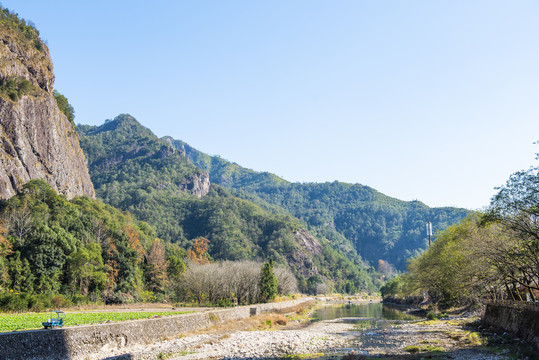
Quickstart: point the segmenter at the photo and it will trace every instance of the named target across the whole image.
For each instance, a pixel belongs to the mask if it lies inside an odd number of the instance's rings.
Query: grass
[[[85,313],[66,313],[65,326],[89,324],[94,324],[112,321],[122,321],[157,317],[177,315],[181,314],[190,313],[185,311],[179,312],[173,312],[168,311],[164,312],[107,312]],[[20,330],[26,330],[42,328],[42,323],[52,316],[50,312],[44,313],[1,314],[0,315],[0,332],[6,332]]]
[[[446,335],[452,339],[455,340],[464,345],[477,346],[482,346],[485,342],[481,336],[478,332],[468,331],[446,331]]]
[[[284,313],[289,321],[294,321],[299,322],[305,324],[313,319],[311,316],[315,309],[318,307],[314,301],[310,301],[303,303],[299,304],[290,308],[279,311],[279,313]]]
[[[427,326],[440,324],[441,322],[442,321],[436,319],[434,320],[428,320],[416,322],[413,324],[418,325],[425,325]]]
[[[268,315],[262,315],[259,320],[259,322],[260,322],[258,326],[255,325],[255,329],[260,330],[273,329],[276,327],[280,326],[284,326],[288,324],[288,320],[284,315],[280,314],[270,314]]]
[[[434,346],[429,344],[424,344],[420,345],[416,345],[414,346],[410,345],[405,347],[404,350],[407,352],[413,353],[426,352],[443,352],[444,348],[438,346]]]

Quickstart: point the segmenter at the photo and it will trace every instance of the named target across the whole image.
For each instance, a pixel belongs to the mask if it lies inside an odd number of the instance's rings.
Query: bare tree
[[[8,211],[5,217],[6,223],[6,227],[9,234],[17,238],[20,244],[24,243],[25,237],[31,230],[33,223],[32,215],[30,210],[26,202],[25,202],[23,206],[18,208],[13,208]]]
[[[325,294],[329,294],[330,292],[329,286],[324,283],[318,283],[316,287],[316,294],[318,295]]]
[[[247,304],[254,303],[258,300],[260,293],[260,278],[262,263],[251,261],[223,261],[223,262],[204,264],[193,262],[188,263],[188,267],[182,277],[180,283],[174,285],[181,296],[185,300],[193,299],[200,303],[208,301],[214,303],[222,302],[229,303],[234,302],[240,304]],[[279,267],[275,270],[275,274],[278,280],[278,293],[283,294],[289,294],[295,292],[297,288],[297,282],[291,271],[283,267]]]
[[[287,268],[283,266],[279,266],[274,269],[275,276],[276,276],[278,281],[277,286],[277,290],[278,294],[285,295],[289,295],[298,292],[297,285],[297,280],[294,274]]]

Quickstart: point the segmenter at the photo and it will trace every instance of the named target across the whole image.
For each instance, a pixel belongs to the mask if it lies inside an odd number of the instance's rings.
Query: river
[[[486,360],[525,359],[513,351],[514,347],[505,345],[487,346],[487,341],[470,326],[472,319],[454,317],[438,321],[425,321],[409,314],[394,306],[378,303],[351,304],[345,303],[324,306],[314,313],[314,319],[305,326],[294,325],[295,320],[291,320],[284,326],[261,330],[257,327],[243,330],[233,330],[230,325],[207,332],[189,335],[150,346],[129,359],[155,359],[157,354],[165,354],[168,360],[267,360],[287,359],[334,360],[366,360],[384,358],[393,359],[414,359],[425,358],[465,360],[480,359]],[[269,321],[264,316],[260,315],[261,323]]]

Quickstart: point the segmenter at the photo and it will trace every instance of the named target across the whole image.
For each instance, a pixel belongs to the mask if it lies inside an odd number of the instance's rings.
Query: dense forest
[[[44,180],[33,180],[25,185],[21,193],[0,203],[0,213],[2,220],[0,228],[0,288],[9,289],[11,294],[23,294],[15,297],[3,296],[0,300],[0,305],[10,310],[21,310],[27,307],[37,310],[41,307],[50,306],[55,294],[57,305],[72,301],[104,301],[109,303],[139,300],[149,300],[147,290],[160,288],[155,294],[162,293],[164,284],[158,282],[163,275],[152,270],[152,264],[148,256],[157,245],[167,253],[159,261],[168,262],[169,268],[159,270],[176,277],[183,271],[185,252],[176,245],[164,243],[156,239],[154,230],[146,223],[137,221],[133,217],[99,201],[83,197],[67,201],[65,197],[58,195]]]
[[[260,173],[247,169],[216,156],[209,156],[193,148],[182,141],[165,138],[184,153],[198,167],[209,172],[210,180],[227,188],[236,196],[250,200],[271,210],[277,207],[302,220],[311,232],[322,234],[343,248],[353,248],[367,261],[374,266],[381,260],[394,266],[400,270],[404,270],[407,260],[416,256],[427,248],[427,238],[424,231],[427,220],[432,223],[435,231],[441,231],[466,216],[470,211],[458,208],[431,208],[418,201],[407,202],[389,197],[367,186],[337,182],[327,183],[290,183],[272,174],[265,172]]]
[[[272,259],[279,264],[286,264],[298,277],[300,290],[313,293],[318,285],[325,285],[332,289],[343,292],[354,292],[358,289],[375,290],[375,272],[365,267],[360,258],[351,247],[346,253],[323,236],[315,237],[304,229],[303,223],[284,211],[271,211],[248,200],[233,196],[226,188],[212,184],[206,194],[196,193],[190,184],[203,178],[205,173],[171,145],[158,138],[129,115],[121,115],[101,126],[78,126],[81,146],[87,155],[90,172],[98,197],[110,205],[130,212],[136,217],[155,226],[158,237],[187,249],[192,248],[194,239],[203,237],[209,240],[208,253],[214,260],[261,260]]]
[[[490,206],[484,213],[474,213],[441,233],[431,247],[424,253],[412,261],[408,267],[408,272],[388,282],[382,289],[382,294],[389,298],[405,298],[422,297],[427,294],[430,301],[443,307],[458,305],[472,304],[489,300],[502,300],[535,301],[539,299],[539,167],[515,173],[492,199]]]
[[[261,273],[267,264],[252,262],[241,262],[209,263],[205,238],[195,239],[194,244],[187,252],[177,245],[156,238],[154,229],[148,224],[136,220],[131,216],[99,201],[80,196],[70,201],[59,195],[43,180],[32,180],[25,185],[21,193],[0,204],[0,214],[3,220],[0,224],[0,290],[0,309],[10,311],[41,310],[48,308],[90,303],[126,303],[140,301],[152,302],[165,300],[219,304],[246,304],[261,301],[265,283],[273,284],[271,299],[277,294],[289,294],[297,291],[297,279],[287,267],[272,268],[272,280],[264,282]]]

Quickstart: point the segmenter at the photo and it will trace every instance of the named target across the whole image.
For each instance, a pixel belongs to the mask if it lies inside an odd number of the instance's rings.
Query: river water
[[[338,321],[353,323],[358,330],[382,329],[390,327],[393,324],[422,319],[409,314],[403,311],[402,307],[381,303],[367,303],[363,304],[337,304],[326,306],[316,311],[313,316],[316,322],[317,321],[341,319]]]

